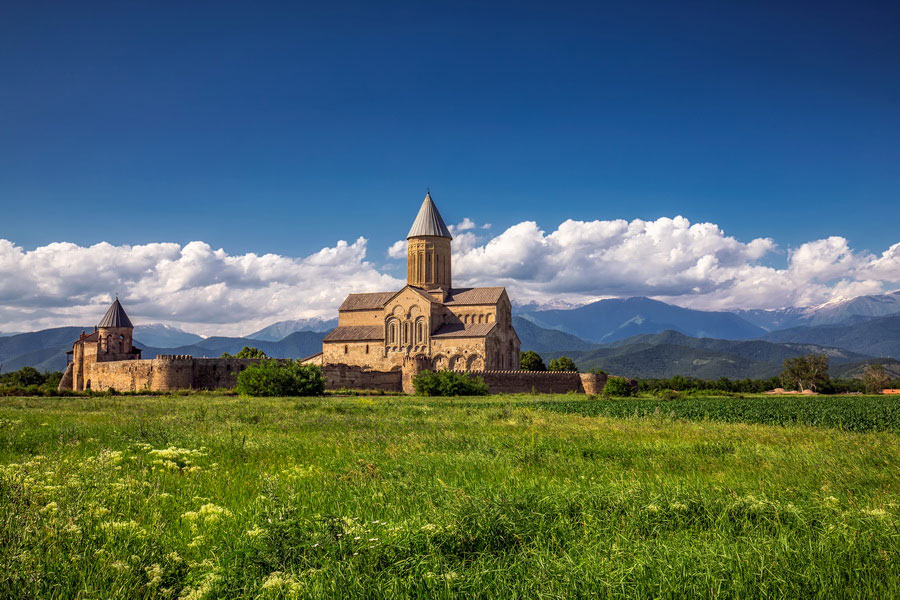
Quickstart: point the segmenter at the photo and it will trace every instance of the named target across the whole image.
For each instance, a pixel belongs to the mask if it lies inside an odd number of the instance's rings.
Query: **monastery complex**
[[[338,310],[338,326],[323,338],[322,352],[303,361],[321,366],[329,389],[370,389],[413,392],[412,378],[423,370],[452,370],[472,372],[483,378],[492,392],[599,392],[605,382],[605,376],[572,372],[529,372],[520,370],[520,341],[512,325],[511,302],[504,287],[454,288],[452,284],[451,234],[428,192],[408,234],[407,285],[398,291],[349,294]],[[163,355],[143,360],[141,349],[133,346],[133,325],[117,297],[92,333],[83,332],[69,353],[71,357],[59,386],[59,390],[112,389],[124,391],[233,388],[239,373],[258,359],[201,358],[185,355]]]
[[[399,291],[349,294],[339,309],[338,326],[326,336],[323,343],[322,364],[342,364],[363,366],[387,371],[401,366],[412,356],[429,368],[469,371],[498,370],[515,370],[519,368],[520,341],[512,325],[511,303],[504,287],[454,288],[452,282],[451,235],[429,193],[425,198],[408,235],[407,285]]]

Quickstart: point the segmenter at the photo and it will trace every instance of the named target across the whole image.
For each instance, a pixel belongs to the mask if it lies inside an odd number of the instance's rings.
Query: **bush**
[[[238,375],[237,385],[235,391],[241,395],[258,396],[308,396],[323,395],[325,387],[325,381],[320,367],[313,365],[304,365],[297,361],[282,361],[267,359],[248,367]]]
[[[436,372],[432,371],[423,371],[414,376],[413,383],[417,394],[425,396],[454,396],[487,395],[488,389],[482,377],[473,377],[465,373],[444,370]]]
[[[609,377],[603,389],[603,395],[608,396],[633,396],[634,390],[630,381],[622,377]]]

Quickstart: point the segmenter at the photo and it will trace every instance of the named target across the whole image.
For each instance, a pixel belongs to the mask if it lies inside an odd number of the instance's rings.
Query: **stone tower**
[[[439,290],[445,295],[451,290],[451,243],[452,237],[428,192],[407,237],[408,243],[408,284],[428,291]]]
[[[134,327],[124,310],[117,296],[115,300],[97,326],[98,340],[98,361],[104,361],[129,359],[132,354],[133,331]]]

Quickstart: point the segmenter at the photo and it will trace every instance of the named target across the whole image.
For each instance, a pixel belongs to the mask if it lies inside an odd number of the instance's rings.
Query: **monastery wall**
[[[89,366],[89,371],[85,377],[93,390],[105,390],[111,388],[120,391],[169,391],[183,389],[205,389],[232,388],[236,385],[238,374],[258,359],[227,359],[195,358],[185,355],[161,355],[154,359],[110,361],[95,363]]]
[[[395,391],[399,392],[403,390],[402,380],[403,375],[400,369],[389,371],[373,371],[358,365],[336,364],[327,364],[322,368],[326,383],[326,389],[331,390],[347,389]]]
[[[515,370],[517,371],[480,371],[470,372],[472,376],[482,377],[487,385],[491,393],[540,393],[545,394],[574,393],[599,394],[605,385],[607,376],[590,373],[551,371],[536,372]]]

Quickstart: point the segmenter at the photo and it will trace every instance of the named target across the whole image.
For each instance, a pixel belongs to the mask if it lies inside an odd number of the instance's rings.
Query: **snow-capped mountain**
[[[134,336],[135,340],[140,344],[155,347],[161,347],[165,348],[172,347],[184,346],[196,343],[204,339],[200,336],[192,333],[186,332],[176,327],[159,323],[151,323],[153,324],[135,325]]]
[[[337,319],[330,319],[312,318],[279,321],[245,337],[253,339],[269,341],[278,341],[295,332],[302,331],[325,332],[329,331],[337,326]]]
[[[900,290],[886,294],[861,296],[852,298],[840,298],[823,304],[806,307],[794,307],[772,310],[739,310],[734,312],[744,319],[769,331],[773,331],[800,326],[831,325],[891,315],[900,313]]]

